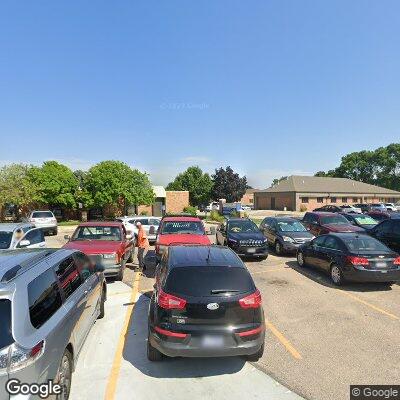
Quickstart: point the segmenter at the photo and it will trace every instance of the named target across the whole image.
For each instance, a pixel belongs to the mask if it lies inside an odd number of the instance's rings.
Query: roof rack
[[[0,281],[2,283],[6,283],[10,281],[28,270],[50,255],[57,251],[57,249],[47,249],[42,251],[38,252],[31,257],[23,261],[22,263],[18,264],[6,271]]]

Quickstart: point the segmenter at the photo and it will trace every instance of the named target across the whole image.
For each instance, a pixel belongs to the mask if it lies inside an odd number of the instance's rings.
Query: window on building
[[[304,203],[308,203],[309,202],[309,198],[307,197],[301,197],[301,202]]]
[[[252,205],[254,203],[254,199],[252,198],[250,198],[249,201]]]
[[[342,203],[347,203],[348,202],[348,198],[346,197],[342,197]]]
[[[358,198],[357,197],[353,197],[352,201],[354,202],[352,203],[358,203]]]
[[[317,203],[323,203],[323,197],[317,197]]]
[[[330,200],[331,203],[336,203],[337,202],[337,198],[335,197],[331,197]]]

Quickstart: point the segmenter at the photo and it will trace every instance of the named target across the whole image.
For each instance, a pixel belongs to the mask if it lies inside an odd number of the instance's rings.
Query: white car
[[[210,203],[206,208],[206,211],[210,212],[214,210],[219,210],[219,203],[217,202],[212,202],[214,203]]]
[[[242,205],[241,207],[243,211],[250,211],[252,208],[250,206],[246,205]]]
[[[41,228],[44,233],[51,233],[57,236],[58,228],[57,220],[52,212],[48,210],[33,210],[25,220],[30,223],[34,224],[36,228]]]
[[[138,231],[136,223],[140,221],[147,235],[149,242],[155,242],[156,240],[158,227],[159,227],[161,219],[160,217],[146,216],[123,216],[125,217],[116,218],[116,220],[122,222],[128,232],[130,232],[137,237]]]
[[[344,205],[339,207],[345,212],[348,213],[357,213],[361,214],[362,212],[361,208],[356,207],[349,205]]]
[[[385,208],[386,206],[387,210],[396,212],[397,211],[398,211],[400,207],[395,205],[392,203],[385,203]]]
[[[46,245],[43,230],[40,228],[35,228],[34,224],[26,223],[2,223],[0,226],[0,250],[11,250],[25,248],[42,248],[46,247]]]

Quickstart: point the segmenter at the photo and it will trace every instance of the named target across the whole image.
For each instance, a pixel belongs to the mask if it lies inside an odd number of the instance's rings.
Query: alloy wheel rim
[[[300,251],[297,256],[298,262],[300,265],[303,265],[304,263],[303,255]]]
[[[337,266],[333,266],[331,272],[332,280],[336,283],[340,282],[341,278],[341,276],[339,268]]]
[[[70,365],[68,357],[64,355],[59,369],[58,378],[58,383],[62,388],[62,393],[60,397],[60,399],[68,399],[69,395],[71,380],[71,372]]]

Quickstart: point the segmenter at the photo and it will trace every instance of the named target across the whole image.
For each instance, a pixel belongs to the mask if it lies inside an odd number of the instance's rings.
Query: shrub
[[[144,210],[145,211],[141,211],[140,214],[140,215],[144,216],[148,216],[148,212]]]
[[[222,215],[221,216],[217,210],[213,210],[210,212],[210,216],[209,219],[213,221],[222,222],[224,221],[224,217]]]
[[[197,215],[197,209],[198,211],[197,207],[192,206],[188,206],[183,209],[184,212],[192,215],[195,216]]]
[[[300,204],[300,211],[303,212],[307,211],[307,206],[306,206],[302,204],[301,206]]]

